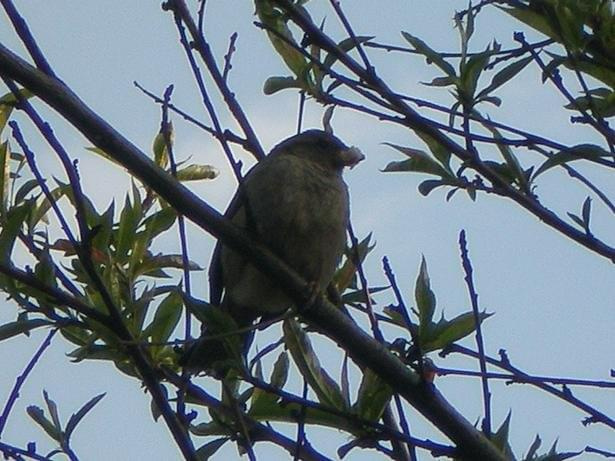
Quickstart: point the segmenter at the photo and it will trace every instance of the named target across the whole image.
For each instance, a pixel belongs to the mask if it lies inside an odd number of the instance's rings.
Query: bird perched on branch
[[[346,230],[349,220],[349,200],[347,187],[342,178],[343,168],[356,166],[364,157],[357,148],[348,146],[327,131],[309,130],[283,141],[273,148],[270,154],[253,167],[247,174],[230,204],[225,216],[294,269],[319,292],[327,289],[343,254],[346,243]],[[259,316],[282,313],[294,304],[276,282],[261,272],[238,252],[229,248],[219,241],[215,247],[210,267],[210,302],[228,312],[239,328],[251,325]],[[190,368],[206,368],[216,361],[224,358],[223,348],[218,342],[206,339],[209,332],[204,332],[202,339],[187,351],[183,361]]]

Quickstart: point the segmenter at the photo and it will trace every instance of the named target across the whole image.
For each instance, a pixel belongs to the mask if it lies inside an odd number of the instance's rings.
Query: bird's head
[[[320,130],[312,129],[314,130],[308,130],[284,140],[273,149],[272,154],[283,153],[303,157],[312,161],[326,169],[341,173],[344,167],[352,168],[365,158],[359,149],[355,147],[348,147],[339,139],[330,133]]]

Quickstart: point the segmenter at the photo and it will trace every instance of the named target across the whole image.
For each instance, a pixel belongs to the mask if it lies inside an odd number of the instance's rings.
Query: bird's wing
[[[245,187],[246,182],[253,172],[270,163],[272,157],[269,156],[259,162],[253,169],[248,172],[231,201],[224,215],[225,218],[233,221],[233,224],[245,229],[249,233],[255,236],[255,228],[245,191]],[[210,303],[216,305],[221,305],[224,289],[224,285],[221,256],[222,250],[222,244],[219,239],[214,248],[211,259],[208,273],[209,279],[210,299]]]

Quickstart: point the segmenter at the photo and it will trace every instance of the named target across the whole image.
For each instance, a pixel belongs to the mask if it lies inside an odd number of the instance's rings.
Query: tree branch
[[[78,129],[84,136],[154,190],[177,210],[205,230],[211,233],[233,249],[240,251],[262,271],[279,282],[281,286],[298,306],[304,306],[300,311],[303,318],[310,323],[314,324],[347,351],[360,366],[369,367],[453,441],[459,449],[459,456],[465,459],[475,459],[504,461],[504,456],[431,385],[423,383],[420,378],[385,347],[359,328],[346,316],[320,295],[313,299],[313,291],[307,283],[263,246],[252,241],[245,233],[224,219],[222,215],[152,162],[149,158],[88,107],[67,87],[56,79],[50,78],[27,63],[0,44],[0,74],[15,80],[32,91]]]

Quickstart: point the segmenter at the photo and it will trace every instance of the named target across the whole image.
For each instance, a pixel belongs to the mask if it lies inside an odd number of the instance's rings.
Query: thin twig
[[[516,377],[510,382],[517,383],[526,383],[537,387],[567,402],[577,408],[591,415],[586,421],[586,423],[593,423],[598,422],[606,425],[615,430],[615,421],[604,413],[577,398],[565,387],[561,390],[545,382],[533,380],[531,376],[511,364],[503,351],[499,351],[502,357],[500,360],[487,356],[486,361],[490,364],[512,373]],[[451,352],[459,353],[471,357],[478,358],[478,352],[457,344],[452,344],[446,350],[442,351],[441,355],[445,355]]]
[[[615,382],[610,381],[592,380],[572,378],[565,378],[534,375],[520,376],[509,373],[505,373],[487,372],[485,375],[490,379],[506,380],[512,383],[544,383],[557,385],[576,386],[584,386],[596,388],[615,389]],[[471,370],[452,369],[440,367],[436,367],[436,371],[439,376],[451,375],[455,376],[482,377],[484,373]]]
[[[203,389],[190,382],[186,382],[178,375],[164,368],[165,378],[176,387],[183,386],[187,394],[192,398],[204,405],[231,418],[236,418],[236,410],[229,407],[210,395]],[[243,413],[242,416],[253,441],[268,441],[282,448],[292,456],[296,447],[294,440],[274,430],[268,425],[263,424],[250,417],[247,413]],[[308,444],[301,446],[301,459],[308,461],[329,461],[331,459],[321,454]]]
[[[6,263],[0,262],[0,273],[20,282],[29,287],[37,290],[53,299],[58,304],[67,306],[86,317],[104,325],[109,328],[113,326],[108,317],[99,311],[85,304],[81,301],[70,294],[66,293],[55,287],[48,286],[33,275],[18,269]]]
[[[177,178],[177,167],[171,137],[171,123],[169,119],[168,108],[174,86],[170,85],[164,93],[162,108],[162,118],[160,131],[163,135],[164,140],[169,160],[171,173],[173,177]],[[178,215],[178,228],[182,258],[183,276],[183,283],[185,292],[188,297],[192,297],[191,291],[190,268],[190,263],[188,253],[188,249],[184,216]],[[185,339],[188,340],[191,336],[191,313],[186,309],[185,328]]]
[[[223,78],[217,66],[209,45],[202,34],[198,29],[192,18],[184,0],[172,0],[164,4],[167,8],[171,8],[175,13],[187,27],[192,37],[195,48],[201,56],[209,72],[225,101],[230,111],[234,116],[245,135],[250,146],[250,151],[259,161],[266,155],[241,106],[237,101],[233,92],[232,92]]]
[[[346,31],[349,36],[353,41],[356,48],[362,60],[365,67],[368,71],[373,68],[362,45],[357,38],[351,25],[343,11],[339,0],[329,0],[338,17],[342,23]]]
[[[43,353],[51,344],[51,342],[58,329],[51,329],[45,338],[20,375],[16,379],[15,383],[9,395],[6,403],[0,416],[0,437],[5,427],[8,419],[8,418],[13,407],[19,397],[21,387],[23,386],[28,376],[40,359]]]
[[[296,445],[296,449],[293,458],[294,461],[298,461],[302,446],[303,446],[306,441],[305,426],[306,410],[308,408],[301,404],[299,413],[297,416],[297,428]],[[307,401],[307,396],[309,387],[308,386],[307,380],[303,379],[302,399]]]
[[[295,5],[288,0],[272,0],[272,2],[284,10],[289,16],[310,38],[314,44],[330,52],[348,69],[375,91],[402,116],[404,126],[422,133],[434,139],[463,162],[468,162],[471,167],[488,180],[508,197],[540,219],[546,224],[594,252],[615,262],[615,248],[578,229],[560,218],[557,214],[545,207],[532,196],[515,189],[507,180],[487,164],[482,162],[472,163],[472,156],[461,146],[443,134],[428,121],[395,95],[388,85],[373,72],[368,72],[348,54],[341,51],[338,46],[313,23],[310,18],[300,12]]]
[[[585,109],[580,106],[576,100],[564,85],[562,81],[561,76],[557,70],[550,71],[535,50],[529,47],[529,45],[522,32],[516,32],[513,38],[527,48],[535,62],[538,64],[541,70],[574,108],[583,115],[583,118],[605,137],[607,143],[611,145],[615,143],[615,132],[605,125],[591,116]]]
[[[230,36],[228,49],[227,53],[224,57],[224,65],[222,75],[223,80],[227,83],[229,73],[232,68],[232,58],[233,54],[236,50],[235,44],[239,33],[235,32]]]
[[[4,8],[15,29],[15,30],[38,68],[47,75],[57,78],[54,72],[40,49],[29,28],[26,22],[21,16],[13,4],[11,0],[0,0],[0,2]]]
[[[213,128],[198,120],[176,106],[172,103],[168,103],[168,109],[181,116],[185,120],[195,125],[218,139],[220,135]],[[225,140],[239,145],[245,148],[249,148],[247,141],[229,130],[225,129],[221,136]],[[155,102],[161,105],[165,102],[156,95],[139,84],[138,82],[134,81],[133,84],[146,95],[152,99]]]
[[[482,426],[484,432],[488,435],[492,434],[491,421],[491,393],[489,389],[483,337],[482,333],[480,313],[478,303],[478,295],[474,287],[473,274],[473,268],[468,254],[465,230],[461,230],[459,237],[459,243],[461,254],[462,264],[465,274],[465,279],[471,302],[476,331],[476,340],[479,353],[479,360],[481,375],[484,410],[485,413]]]
[[[208,92],[199,68],[194,57],[192,49],[187,39],[183,24],[179,16],[175,13],[175,21],[176,27],[180,36],[180,41],[183,47],[199,89],[202,99],[213,125],[217,135],[216,137],[220,143],[227,159],[234,173],[238,183],[242,183],[241,162],[235,160],[231,149],[223,134],[223,130]]]

